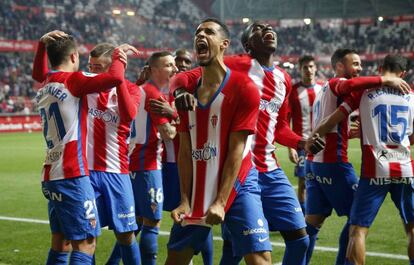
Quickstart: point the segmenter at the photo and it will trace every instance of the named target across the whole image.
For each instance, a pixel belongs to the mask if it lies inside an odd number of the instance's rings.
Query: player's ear
[[[228,48],[230,44],[230,40],[228,39],[224,39],[221,44],[220,47],[221,48],[223,49],[227,49]]]
[[[72,63],[76,63],[76,61],[78,57],[79,56],[77,52],[74,52],[70,54],[70,59]]]

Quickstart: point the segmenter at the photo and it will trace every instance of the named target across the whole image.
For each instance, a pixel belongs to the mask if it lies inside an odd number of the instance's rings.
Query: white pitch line
[[[45,224],[49,224],[49,221],[45,220],[34,219],[26,218],[18,218],[14,217],[0,216],[0,220],[8,221],[23,222],[30,223]],[[408,260],[408,257],[404,255],[394,254],[389,253],[367,252],[366,253],[367,256],[378,257],[393,259],[402,260]],[[325,252],[337,252],[337,248],[333,247],[329,247],[315,246],[315,250]],[[274,246],[279,247],[283,247],[284,249],[285,245],[284,242],[277,242],[271,241],[271,245]],[[165,236],[169,236],[171,232],[165,231],[159,231],[159,234]],[[214,236],[213,239],[216,241],[222,241],[222,238],[218,236]],[[279,264],[281,263],[277,263],[275,264]]]

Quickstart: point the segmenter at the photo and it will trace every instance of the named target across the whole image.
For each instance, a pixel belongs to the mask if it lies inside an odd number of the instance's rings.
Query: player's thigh
[[[131,181],[128,174],[122,174],[106,172],[102,172],[101,176],[102,182],[102,190],[106,212],[105,211],[106,219],[108,222],[109,229],[114,230],[118,233],[123,233],[133,231],[137,229],[134,198]]]
[[[50,202],[49,209],[54,214],[53,221],[58,222],[60,231],[52,231],[54,232],[62,232],[67,240],[82,240],[93,237],[97,237],[100,233],[99,217],[95,201],[94,191],[90,182],[89,177],[85,176],[83,177],[53,181],[43,182],[43,192]]]
[[[377,185],[373,184],[371,180],[366,178],[361,178],[357,189],[354,195],[353,205],[352,205],[350,217],[350,224],[362,227],[370,227],[376,216],[390,188],[390,185]]]
[[[391,184],[390,192],[391,194],[391,199],[393,200],[394,204],[399,211],[400,216],[405,224],[414,223],[414,185],[412,182],[413,178],[406,178],[402,181],[406,183],[395,183]]]
[[[177,252],[186,251],[187,249],[191,249],[193,254],[198,254],[203,248],[211,230],[211,228],[203,226],[193,225],[182,226],[179,224],[174,224],[171,229],[169,241],[167,245],[169,250]]]
[[[171,211],[178,207],[181,198],[179,178],[177,164],[175,163],[164,163],[162,172],[163,184],[164,199],[163,206],[163,210],[167,211]]]
[[[135,200],[136,212],[137,216],[145,217],[145,218],[153,220],[160,220],[162,216],[162,212],[164,197],[162,183],[162,175],[161,170],[150,170],[146,171],[141,171],[131,172],[131,178],[134,196]]]
[[[306,227],[302,209],[293,188],[284,172],[279,167],[279,169],[269,172],[259,174],[259,182],[261,190],[261,199],[262,201],[264,214],[269,223],[269,227],[271,231],[294,231]]]
[[[242,188],[239,192],[230,208],[226,214],[224,222],[231,235],[233,250],[233,254],[236,256],[245,256],[245,255],[257,252],[271,251],[271,247],[269,239],[269,230],[267,221],[264,216],[262,208],[262,204],[260,198],[260,190],[258,189],[254,190],[249,188],[245,190]]]

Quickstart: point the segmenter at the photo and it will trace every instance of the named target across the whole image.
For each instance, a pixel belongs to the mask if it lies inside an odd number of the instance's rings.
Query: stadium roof
[[[215,0],[211,8],[216,15],[228,19],[239,19],[245,17],[259,19],[263,19],[314,18],[353,18],[398,16],[403,15],[414,14],[414,0]]]

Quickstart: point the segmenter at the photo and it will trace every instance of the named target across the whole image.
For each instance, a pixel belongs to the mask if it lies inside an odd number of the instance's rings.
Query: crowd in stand
[[[0,40],[38,40],[43,33],[55,29],[60,29],[73,35],[81,43],[95,44],[101,42],[121,43],[128,42],[139,48],[175,49],[184,47],[191,49],[194,26],[206,15],[188,0],[175,1],[171,0],[85,0],[73,2],[66,0],[4,0],[0,12]],[[386,53],[414,51],[414,22],[397,22],[386,18],[383,22],[342,24],[338,23],[330,25],[316,21],[310,25],[290,26],[283,25],[276,27],[278,35],[278,55],[297,57],[304,54],[310,54],[318,56],[330,56],[337,47],[353,47],[362,53]],[[18,96],[33,97],[35,85],[31,78],[33,53],[0,53],[0,112],[27,111],[23,105],[13,98]],[[239,53],[243,51],[239,40],[245,23],[229,23],[232,36],[231,53]],[[127,74],[130,80],[136,79],[137,73],[144,64],[143,60],[135,59]],[[319,80],[325,80],[333,74],[329,64],[325,64],[319,67]],[[365,74],[377,74],[377,62],[365,62]],[[293,78],[297,80],[298,74],[297,69],[287,67]],[[411,69],[407,78],[411,84],[414,80],[414,74]],[[122,14],[115,15],[111,12],[116,7]],[[83,57],[83,69],[86,70],[87,57]],[[126,11],[134,11],[134,16],[127,16]]]

